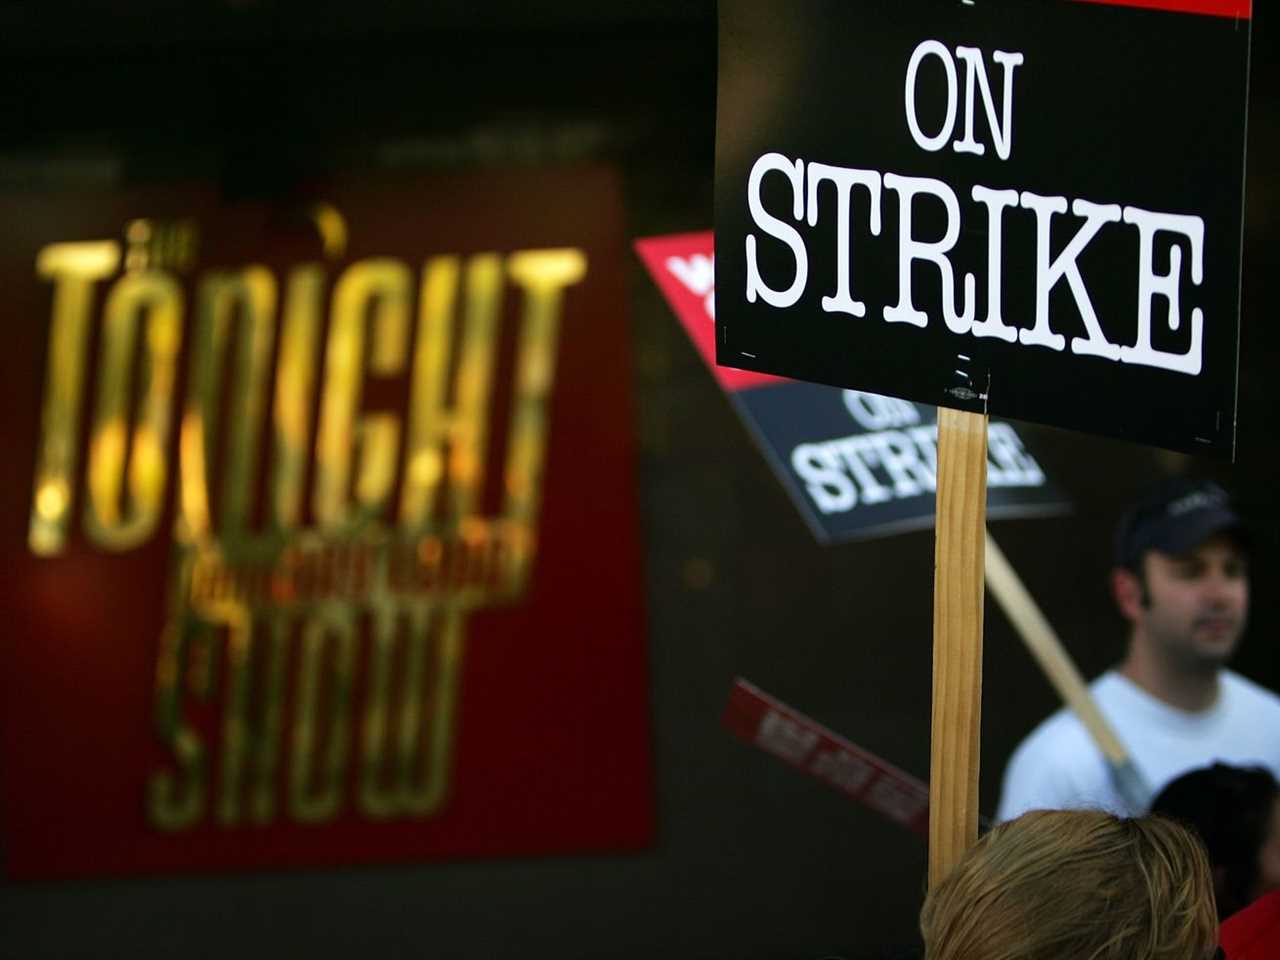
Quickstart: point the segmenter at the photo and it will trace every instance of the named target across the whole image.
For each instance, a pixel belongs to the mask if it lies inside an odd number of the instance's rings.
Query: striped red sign
[[[856,745],[744,680],[736,678],[721,722],[736,736],[851,797],[885,817],[923,836],[928,836],[929,785],[872,753]]]
[[[1079,0],[1079,2],[1086,2],[1160,10],[1183,13],[1251,20],[1252,0]]]

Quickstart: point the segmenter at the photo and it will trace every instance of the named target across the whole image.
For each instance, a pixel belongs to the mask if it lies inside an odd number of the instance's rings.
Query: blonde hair
[[[965,854],[951,873],[927,895],[920,921],[928,960],[1209,960],[1217,944],[1217,920],[1210,867],[1200,841],[1182,826],[1159,817],[1122,819],[1100,811],[1035,811],[996,827]]]

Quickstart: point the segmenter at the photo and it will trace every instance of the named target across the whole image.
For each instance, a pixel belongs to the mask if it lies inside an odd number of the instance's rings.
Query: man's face
[[[1156,651],[1187,669],[1216,669],[1225,663],[1234,652],[1245,627],[1249,588],[1246,560],[1238,546],[1227,536],[1216,536],[1187,553],[1173,555],[1151,550],[1142,559],[1147,601],[1138,613],[1140,624]]]

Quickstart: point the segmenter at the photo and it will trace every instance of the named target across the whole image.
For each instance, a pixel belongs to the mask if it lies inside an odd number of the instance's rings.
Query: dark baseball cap
[[[1211,481],[1177,477],[1163,482],[1129,510],[1120,520],[1115,535],[1115,564],[1136,571],[1146,550],[1157,550],[1164,553],[1177,554],[1192,550],[1211,537],[1224,533],[1231,536],[1243,547],[1248,547],[1249,541],[1243,522],[1232,506],[1229,495],[1222,487]]]

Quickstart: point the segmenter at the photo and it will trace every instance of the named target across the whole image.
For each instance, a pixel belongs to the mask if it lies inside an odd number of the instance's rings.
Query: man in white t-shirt
[[[1117,530],[1112,587],[1117,607],[1131,626],[1126,659],[1091,684],[1091,694],[1128,751],[1147,793],[1141,810],[1124,798],[1103,756],[1073,712],[1064,708],[1040,724],[1015,750],[1006,769],[997,820],[1006,820],[1034,808],[1100,807],[1119,814],[1140,814],[1164,785],[1185,771],[1215,762],[1264,766],[1280,779],[1280,697],[1225,668],[1237,646],[1246,622],[1249,587],[1246,533],[1225,492],[1215,484],[1180,478],[1166,482],[1124,516]]]

